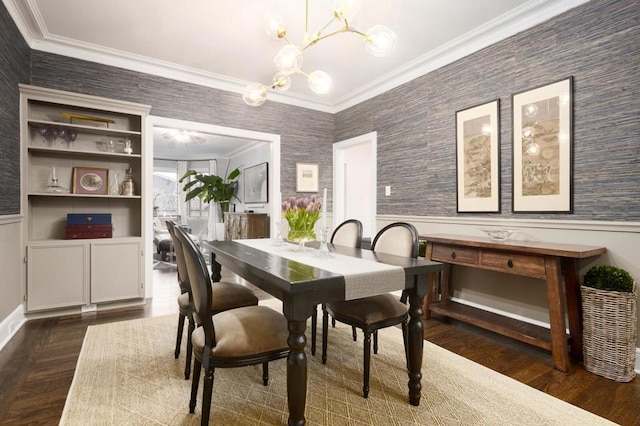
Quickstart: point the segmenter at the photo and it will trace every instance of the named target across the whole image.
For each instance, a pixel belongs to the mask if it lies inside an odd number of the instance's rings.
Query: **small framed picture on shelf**
[[[73,167],[73,188],[72,192],[75,194],[83,194],[106,195],[108,192],[108,169],[101,168],[81,167]]]
[[[310,163],[296,163],[296,192],[318,192],[318,180],[319,168],[318,164]]]

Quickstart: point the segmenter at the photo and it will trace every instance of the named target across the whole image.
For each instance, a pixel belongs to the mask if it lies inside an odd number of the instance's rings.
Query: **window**
[[[153,207],[154,216],[176,216],[179,214],[178,209],[178,192],[177,171],[162,171],[156,168],[153,173],[154,178],[153,185],[154,190]]]

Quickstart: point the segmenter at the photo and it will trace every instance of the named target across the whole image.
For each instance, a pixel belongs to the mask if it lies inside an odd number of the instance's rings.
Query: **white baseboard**
[[[0,351],[4,347],[15,334],[22,326],[26,321],[24,314],[23,305],[19,305],[16,309],[3,320],[0,324]]]

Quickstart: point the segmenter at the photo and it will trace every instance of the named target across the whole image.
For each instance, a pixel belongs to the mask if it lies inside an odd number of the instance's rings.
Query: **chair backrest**
[[[396,222],[386,226],[377,233],[372,243],[371,251],[390,254],[399,256],[417,258],[418,254],[418,232],[414,225],[404,222]]]
[[[190,289],[189,279],[187,271],[186,266],[182,244],[175,234],[175,229],[179,227],[172,220],[168,220],[165,222],[173,243],[177,266],[178,280],[179,285],[182,293],[187,293]]]
[[[347,246],[348,247],[361,248],[362,241],[363,225],[358,219],[350,219],[341,223],[334,231],[329,242],[335,245]]]
[[[191,293],[194,309],[194,319],[197,324],[203,327],[205,334],[205,345],[209,348],[215,347],[215,331],[212,319],[211,303],[212,301],[212,285],[207,266],[204,257],[195,243],[182,227],[174,227],[175,234],[180,241],[182,246],[186,268],[191,288]]]

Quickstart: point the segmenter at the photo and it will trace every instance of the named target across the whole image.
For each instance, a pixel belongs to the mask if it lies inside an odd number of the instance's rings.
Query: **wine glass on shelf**
[[[51,146],[51,134],[50,130],[48,126],[43,126],[38,129],[39,134],[41,135],[43,139],[42,142],[43,146]]]
[[[69,150],[74,148],[74,142],[77,138],[77,130],[72,128],[68,128],[67,131],[67,140]]]

